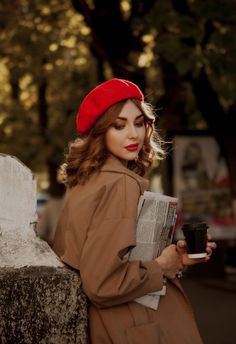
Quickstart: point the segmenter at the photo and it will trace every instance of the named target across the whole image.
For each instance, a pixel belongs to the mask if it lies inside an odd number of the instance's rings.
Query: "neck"
[[[129,166],[128,165],[128,161],[123,159],[120,159],[120,160],[125,167]]]
[[[128,161],[123,159],[118,158],[116,155],[112,154],[110,154],[110,157],[114,158],[121,162],[123,166],[127,167],[128,165]]]

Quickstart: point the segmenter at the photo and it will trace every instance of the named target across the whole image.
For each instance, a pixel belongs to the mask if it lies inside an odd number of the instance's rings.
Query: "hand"
[[[182,257],[182,264],[185,265],[191,265],[203,262],[208,262],[213,251],[217,247],[215,242],[209,241],[211,240],[211,236],[208,232],[207,236],[207,240],[208,240],[206,249],[207,255],[206,257],[202,258],[189,258],[187,254],[187,248],[186,241],[184,240],[179,240],[177,243],[177,250]]]
[[[182,254],[178,252],[177,247],[176,245],[172,244],[164,249],[161,254],[161,255],[156,258],[155,261],[161,266],[163,273],[163,275],[167,277],[167,278],[174,279],[179,271],[180,269],[181,271],[183,267],[182,260]]]

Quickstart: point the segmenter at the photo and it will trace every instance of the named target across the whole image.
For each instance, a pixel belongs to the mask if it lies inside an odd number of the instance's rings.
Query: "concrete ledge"
[[[0,344],[87,344],[87,307],[86,298],[83,292],[79,274],[63,264],[47,244],[36,236],[34,229],[37,220],[36,207],[36,181],[31,171],[15,157],[0,154],[0,277]]]
[[[81,281],[78,273],[66,267],[55,267],[35,266],[33,267],[24,267],[18,268],[0,267],[0,344],[9,344],[42,344],[46,343],[55,344],[88,344],[87,331],[87,302],[81,286]]]

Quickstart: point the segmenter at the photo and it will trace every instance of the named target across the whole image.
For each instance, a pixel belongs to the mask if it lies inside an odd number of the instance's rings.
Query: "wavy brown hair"
[[[66,161],[62,168],[62,172],[64,181],[70,188],[78,184],[84,184],[94,172],[99,171],[110,154],[106,147],[105,136],[108,129],[114,122],[118,116],[127,100],[123,100],[111,106],[96,122],[87,137],[79,138],[69,144],[69,151],[66,157]],[[137,159],[128,162],[127,167],[131,170],[142,176],[145,175],[152,162],[154,155],[161,160],[165,154],[162,148],[162,142],[158,134],[154,128],[154,124],[155,114],[153,108],[150,104],[135,99],[131,99],[135,105],[139,108],[144,115],[144,121],[146,129],[146,132],[143,146],[140,151]]]

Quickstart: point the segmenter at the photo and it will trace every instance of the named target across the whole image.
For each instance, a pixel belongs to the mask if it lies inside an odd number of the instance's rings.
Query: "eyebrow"
[[[138,118],[144,117],[144,114],[142,113],[136,117],[135,120],[140,119]],[[117,119],[124,120],[125,120],[126,122],[127,118],[118,116]]]

